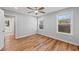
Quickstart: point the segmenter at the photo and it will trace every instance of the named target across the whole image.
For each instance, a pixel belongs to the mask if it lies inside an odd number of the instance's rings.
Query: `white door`
[[[4,46],[4,14],[3,10],[0,9],[0,48],[1,50]]]

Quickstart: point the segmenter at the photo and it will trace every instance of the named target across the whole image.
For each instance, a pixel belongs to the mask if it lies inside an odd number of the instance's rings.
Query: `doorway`
[[[14,35],[14,21],[15,17],[13,16],[9,16],[5,15],[5,36],[8,35]]]
[[[15,16],[13,16],[5,15],[5,43],[11,39],[9,38],[15,39],[15,29],[14,31],[15,28],[14,23],[15,25],[14,19],[15,21]]]

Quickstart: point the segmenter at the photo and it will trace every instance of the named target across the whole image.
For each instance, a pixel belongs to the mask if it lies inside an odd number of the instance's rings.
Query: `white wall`
[[[62,40],[72,42],[78,44],[79,44],[79,8],[68,8],[63,10],[62,10],[52,13],[49,14],[41,17],[39,17],[39,21],[42,20],[44,20],[44,29],[42,30],[38,28],[38,33],[50,36],[51,37],[59,38],[60,39],[64,39]],[[57,14],[69,11],[73,10],[71,11],[73,11],[73,35],[69,35],[58,33],[57,34],[56,27],[57,27],[56,24],[57,26],[56,20],[56,16]]]
[[[16,23],[17,21],[16,26],[16,36],[19,37],[31,35],[36,33],[36,23],[37,23],[35,18],[31,16],[22,15],[20,16],[21,17],[17,16],[17,20]]]
[[[36,33],[36,29],[37,25],[36,26],[37,23],[36,18],[32,16],[30,16],[23,14],[18,13],[10,11],[4,10],[4,14],[6,15],[7,14],[13,16],[15,16],[16,17],[15,22],[15,29],[16,37],[18,38],[26,36],[31,35]]]

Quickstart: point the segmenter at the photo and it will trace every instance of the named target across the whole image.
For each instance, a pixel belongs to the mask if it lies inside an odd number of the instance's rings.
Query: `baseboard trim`
[[[21,38],[30,36],[35,34],[37,33],[32,33],[30,34],[17,37],[16,38],[16,39],[20,39]]]
[[[52,36],[40,33],[37,34],[39,34],[45,36],[58,40],[68,43],[74,45],[79,46],[79,44],[66,40],[65,40]],[[30,33],[32,34],[21,36],[15,38],[17,39],[30,36],[36,34],[36,33]]]
[[[46,36],[54,39],[62,41],[73,45],[78,46],[79,46],[79,44],[72,42],[65,40],[55,37],[49,35],[38,33],[38,34]]]

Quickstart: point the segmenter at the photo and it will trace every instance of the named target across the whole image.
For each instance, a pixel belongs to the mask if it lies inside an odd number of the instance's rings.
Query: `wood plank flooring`
[[[71,44],[67,43],[54,39],[41,35],[37,34],[33,35],[26,37],[18,39],[15,39],[14,36],[6,36],[5,43],[5,45],[4,50],[7,51],[78,51],[79,49],[79,47],[76,46]]]

